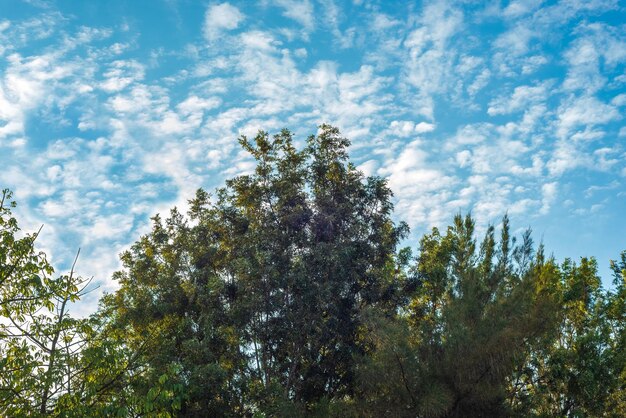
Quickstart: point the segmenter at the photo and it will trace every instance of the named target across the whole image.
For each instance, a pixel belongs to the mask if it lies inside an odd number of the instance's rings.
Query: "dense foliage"
[[[213,196],[199,189],[186,215],[173,208],[167,220],[155,215],[152,230],[121,256],[124,268],[115,274],[120,289],[103,297],[98,312],[86,319],[70,318],[67,307],[84,293],[89,282],[71,273],[55,279],[45,255],[34,250],[35,234],[21,234],[12,213],[11,193],[4,190],[0,207],[0,414],[10,416],[244,416],[265,417],[336,416],[341,417],[626,416],[626,251],[611,265],[615,278],[612,290],[603,290],[594,258],[559,263],[534,246],[529,230],[518,241],[512,237],[506,215],[499,230],[490,226],[478,242],[472,217],[458,215],[444,232],[434,229],[422,238],[416,255],[398,245],[408,232],[407,224],[392,222],[392,194],[384,179],[364,176],[348,161],[348,142],[335,128],[324,125],[299,151],[289,130],[271,137],[262,131],[252,141],[242,136],[240,143],[256,162],[255,172],[230,179]]]

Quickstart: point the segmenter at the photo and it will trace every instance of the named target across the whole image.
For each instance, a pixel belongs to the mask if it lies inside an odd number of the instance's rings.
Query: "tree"
[[[543,245],[535,251],[529,230],[519,240],[511,237],[508,217],[504,216],[498,239],[495,227],[489,226],[481,243],[476,240],[473,218],[459,215],[443,233],[436,228],[422,238],[415,259],[408,248],[398,250],[398,244],[408,231],[406,224],[392,222],[392,194],[383,178],[366,177],[349,162],[347,141],[335,128],[324,125],[298,150],[291,132],[284,130],[272,137],[262,131],[252,139],[240,137],[240,144],[256,162],[254,172],[231,179],[212,196],[199,189],[186,216],[173,208],[168,218],[152,217],[152,230],[121,255],[123,269],[114,275],[121,288],[101,299],[99,310],[88,318],[71,318],[68,307],[85,293],[89,282],[73,272],[56,278],[45,255],[35,249],[36,234],[22,234],[11,212],[15,205],[6,189],[0,201],[0,414],[10,416],[191,416],[317,417],[624,416],[626,412],[626,251],[612,264],[614,287],[603,290],[593,257],[559,263],[544,254]]]
[[[69,314],[70,305],[86,293],[90,281],[75,275],[73,265],[70,274],[52,278],[53,270],[44,253],[37,251],[34,246],[38,233],[21,235],[18,223],[11,213],[15,205],[10,191],[4,189],[0,201],[0,414],[8,416],[58,416],[69,417],[125,415],[132,413],[152,412],[155,416],[173,409],[179,394],[178,388],[169,384],[167,374],[159,376],[150,393],[142,398],[124,396],[138,371],[137,354],[129,350],[124,343],[124,336],[114,332],[109,320],[102,314],[88,318],[72,318]]]
[[[436,228],[421,240],[420,249],[413,272],[417,285],[408,305],[397,318],[372,320],[369,330],[373,349],[361,366],[362,415],[371,416],[418,416],[422,417],[505,416],[512,412],[506,401],[511,391],[510,384],[518,363],[554,326],[558,304],[550,287],[559,278],[552,260],[544,261],[542,250],[534,254],[529,230],[518,246],[510,236],[508,218],[504,216],[499,243],[494,236],[494,227],[489,227],[481,244],[477,246],[474,236],[474,221],[468,216],[463,218],[459,214],[443,236]]]
[[[626,416],[626,251],[622,251],[619,261],[611,261],[611,268],[613,272],[613,282],[614,290],[608,293],[606,308],[606,314],[609,330],[609,343],[607,350],[611,355],[610,367],[612,379],[610,383],[610,389],[605,403],[607,411],[611,411],[616,416]]]
[[[53,410],[58,399],[64,393],[71,393],[74,376],[75,356],[80,350],[82,341],[76,338],[81,329],[81,322],[68,316],[67,311],[68,305],[79,298],[88,282],[74,276],[73,271],[68,275],[55,279],[51,277],[53,270],[43,253],[35,250],[34,243],[39,233],[27,234],[20,238],[17,220],[11,215],[11,209],[15,207],[11,192],[5,189],[0,200],[0,398],[0,411],[10,415],[23,414],[27,411],[37,411],[43,415]]]
[[[176,211],[164,223],[157,216],[151,233],[140,240],[122,258],[126,269],[116,275],[122,286],[109,302],[136,343],[154,326],[165,330],[160,351],[146,355],[146,362],[156,375],[172,362],[181,366],[179,380],[188,394],[181,413],[190,416],[202,414],[235,415],[257,411],[273,415],[304,414],[323,399],[338,399],[352,394],[354,386],[354,357],[364,351],[360,314],[369,305],[391,313],[395,311],[404,285],[395,272],[395,249],[408,229],[403,223],[396,226],[391,220],[391,192],[382,178],[365,178],[347,159],[348,140],[339,136],[338,129],[322,124],[318,135],[309,137],[305,150],[297,151],[291,132],[284,130],[272,138],[262,131],[251,141],[242,136],[240,143],[256,161],[255,173],[234,178],[217,191],[215,201],[201,189],[191,203],[189,220]]]
[[[625,298],[623,281],[624,257],[622,253],[622,263],[611,262],[615,276],[615,291],[603,291],[600,279],[597,275],[597,264],[594,258],[582,258],[578,265],[567,258],[560,268],[560,281],[556,289],[561,309],[558,313],[557,326],[548,339],[529,353],[525,361],[520,363],[520,372],[517,377],[520,387],[525,387],[524,396],[517,400],[516,410],[527,416],[623,416],[625,411],[624,390],[626,386],[626,353],[624,341]]]

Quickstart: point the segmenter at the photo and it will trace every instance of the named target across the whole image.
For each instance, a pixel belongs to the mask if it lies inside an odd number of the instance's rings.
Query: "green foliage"
[[[625,373],[626,363],[624,337],[624,304],[626,300],[623,285],[624,258],[620,264],[613,262],[612,266],[615,273],[615,291],[603,292],[597,272],[597,265],[594,259],[581,258],[579,266],[567,260],[560,266],[561,280],[556,292],[562,308],[558,312],[558,325],[548,339],[531,351],[516,376],[515,387],[518,395],[516,410],[528,416],[625,416],[624,390],[626,386]]]
[[[369,326],[374,350],[362,367],[362,389],[364,393],[364,414],[374,416],[507,416],[507,382],[519,360],[533,343],[547,334],[552,325],[551,314],[558,309],[557,301],[542,289],[542,279],[546,279],[554,265],[536,261],[529,232],[525,234],[519,246],[510,238],[508,218],[503,219],[500,242],[496,242],[493,227],[488,228],[482,243],[478,246],[474,238],[474,221],[469,217],[457,216],[444,236],[436,229],[422,238],[419,252],[413,272],[418,285],[402,314],[394,320],[380,323],[380,318]]]
[[[112,417],[237,416],[262,417],[337,417],[626,416],[626,251],[611,266],[615,276],[612,290],[602,289],[595,258],[559,263],[545,256],[543,246],[535,250],[529,230],[518,240],[511,236],[508,217],[504,216],[499,234],[490,226],[478,243],[472,217],[458,215],[445,231],[434,230],[422,238],[415,258],[410,249],[397,247],[408,231],[407,224],[392,222],[392,193],[384,179],[364,176],[348,161],[348,141],[333,127],[324,125],[299,150],[287,129],[272,137],[262,131],[252,139],[241,137],[240,144],[256,163],[254,172],[231,179],[213,195],[199,189],[186,215],[173,208],[167,220],[155,215],[151,231],[121,255],[123,269],[115,274],[120,290],[104,296],[96,314],[79,320],[68,315],[69,306],[83,295],[89,282],[71,273],[55,278],[45,255],[35,250],[37,234],[22,234],[11,212],[15,206],[9,191],[3,191],[0,203],[0,416]]]
[[[189,221],[175,210],[165,222],[155,217],[153,230],[122,257],[126,269],[117,275],[121,288],[110,301],[132,344],[138,344],[150,329],[163,329],[159,351],[145,355],[145,361],[157,373],[173,361],[180,365],[186,395],[182,414],[239,415],[247,411],[286,416],[286,408],[299,415],[312,410],[318,401],[352,395],[355,355],[362,352],[365,344],[359,334],[361,309],[371,305],[391,313],[396,309],[403,284],[394,273],[394,254],[397,243],[407,231],[406,225],[395,226],[391,220],[391,192],[381,178],[366,178],[347,161],[347,142],[334,127],[322,126],[318,135],[309,137],[305,150],[296,150],[291,133],[285,130],[272,138],[262,131],[251,141],[242,136],[240,143],[258,163],[253,174],[236,177],[218,190],[214,201],[201,189],[190,203]]]
[[[507,216],[503,221],[500,241],[496,243],[493,227],[488,229],[481,244],[477,245],[473,237],[474,224],[470,217],[457,217],[444,236],[437,230],[423,237],[413,273],[419,283],[407,307],[394,319],[371,314],[368,321],[372,350],[364,358],[360,368],[360,400],[357,409],[364,416],[418,416],[422,417],[471,416],[623,416],[625,379],[624,312],[624,274],[626,262],[624,253],[620,264],[614,262],[615,292],[606,292],[601,289],[595,259],[582,258],[578,266],[567,259],[560,267],[553,259],[546,260],[542,248],[533,253],[530,232],[525,233],[518,245],[510,237]]]
[[[11,211],[16,205],[9,190],[5,189],[1,192],[0,207],[0,314],[4,317],[13,316],[18,320],[22,320],[24,316],[43,305],[51,311],[52,307],[49,297],[56,284],[50,277],[53,270],[46,260],[45,254],[35,251],[34,244],[38,234],[26,234],[20,238],[17,221],[12,215]]]
[[[83,289],[78,288],[85,282],[72,274],[54,279],[50,275],[54,272],[44,254],[35,250],[34,243],[38,234],[25,234],[21,237],[17,222],[10,211],[15,207],[10,191],[4,189],[0,203],[0,413],[12,416],[39,412],[42,416],[52,411],[63,394],[71,392],[75,368],[77,364],[75,355],[80,348],[80,335],[85,324],[66,315],[68,304],[78,299]]]
[[[69,275],[51,278],[53,271],[44,254],[35,250],[34,244],[37,234],[20,234],[18,224],[11,212],[15,205],[8,190],[4,190],[0,202],[0,415],[5,416],[48,416],[71,417],[98,416],[124,416],[142,414],[167,417],[167,411],[175,411],[181,400],[181,386],[169,381],[168,375],[163,375],[144,398],[133,399],[125,396],[133,377],[136,355],[129,351],[123,341],[125,336],[115,332],[108,319],[102,315],[84,319],[71,318],[68,311],[70,305],[83,295],[90,281],[75,276],[73,267]]]

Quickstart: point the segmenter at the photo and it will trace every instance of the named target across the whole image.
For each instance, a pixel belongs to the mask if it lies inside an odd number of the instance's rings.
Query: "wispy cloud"
[[[205,38],[210,41],[215,40],[224,31],[230,31],[238,28],[240,23],[245,19],[245,15],[236,7],[228,3],[222,3],[218,4],[211,4],[207,9],[204,22],[203,31]]]

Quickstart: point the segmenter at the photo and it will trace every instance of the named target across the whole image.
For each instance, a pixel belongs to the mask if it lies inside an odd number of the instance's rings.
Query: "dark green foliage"
[[[347,160],[347,142],[334,127],[322,126],[319,135],[309,137],[306,148],[299,152],[293,145],[292,134],[286,130],[271,138],[261,131],[251,142],[243,136],[240,144],[257,160],[256,172],[229,180],[213,201],[202,189],[190,203],[189,221],[175,211],[165,224],[155,217],[153,231],[122,256],[126,270],[117,274],[122,288],[110,299],[127,331],[139,342],[151,329],[163,330],[159,351],[145,355],[146,364],[158,374],[171,363],[180,365],[180,381],[187,395],[181,411],[182,415],[238,415],[255,410],[282,416],[290,409],[296,416],[312,410],[318,401],[352,396],[354,384],[354,358],[363,353],[364,342],[360,335],[360,313],[366,306],[376,306],[390,313],[395,312],[403,284],[394,273],[394,255],[397,243],[408,229],[404,224],[395,227],[391,220],[391,192],[381,178],[365,178]]]
[[[362,377],[364,396],[364,411],[375,411],[371,416],[382,414],[388,416],[504,416],[510,413],[507,405],[508,379],[530,345],[545,336],[551,327],[550,313],[557,309],[556,301],[542,290],[541,279],[551,267],[535,260],[529,233],[524,235],[521,245],[515,246],[509,235],[508,219],[504,217],[499,244],[494,237],[494,229],[490,226],[480,246],[474,241],[474,223],[470,217],[457,216],[444,236],[436,229],[421,240],[420,252],[413,270],[418,286],[405,310],[393,322],[372,324],[371,329],[375,351],[362,367]],[[382,372],[384,377],[376,379],[376,375]]]
[[[549,417],[626,416],[626,251],[612,265],[614,284],[611,290],[602,289],[593,257],[559,263],[534,247],[529,230],[518,241],[511,236],[508,217],[504,217],[498,235],[492,226],[477,243],[473,218],[459,215],[443,233],[436,229],[422,238],[415,258],[408,248],[397,249],[409,227],[392,222],[392,194],[384,179],[363,176],[348,160],[348,141],[334,128],[324,124],[302,149],[296,148],[292,134],[287,129],[272,137],[261,131],[254,139],[240,138],[240,144],[256,162],[255,172],[230,179],[213,196],[199,189],[185,216],[174,208],[167,220],[155,215],[151,231],[121,255],[124,269],[114,275],[121,288],[102,299],[98,313],[80,320],[67,315],[67,306],[82,295],[86,282],[72,274],[55,279],[44,254],[34,250],[35,234],[20,236],[9,191],[4,191],[0,207],[0,414],[9,416],[290,417]]]
[[[373,351],[365,358],[360,368],[361,386],[359,409],[364,416],[409,416],[432,417],[497,416],[623,416],[625,379],[624,332],[624,261],[614,264],[616,292],[606,292],[601,289],[595,260],[583,258],[578,266],[567,259],[560,267],[551,259],[546,260],[541,247],[534,254],[529,231],[525,233],[519,246],[510,238],[507,217],[503,220],[500,242],[496,242],[493,228],[488,229],[481,244],[477,245],[473,238],[473,220],[457,216],[445,235],[436,230],[422,239],[414,273],[419,284],[408,306],[393,320],[382,320],[375,315],[369,324]]]
[[[624,416],[625,408],[624,388],[626,383],[625,374],[626,361],[624,339],[624,296],[623,277],[624,259],[621,265],[612,263],[615,274],[615,291],[609,292],[601,290],[595,259],[582,258],[578,266],[567,259],[560,268],[561,279],[555,292],[559,299],[561,308],[556,315],[559,321],[550,338],[531,351],[516,378],[517,388],[524,388],[515,409],[527,416]]]

